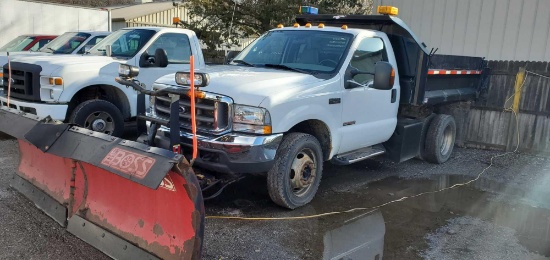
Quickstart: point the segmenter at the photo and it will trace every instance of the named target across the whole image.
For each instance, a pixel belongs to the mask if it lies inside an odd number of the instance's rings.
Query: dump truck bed
[[[350,28],[367,29],[381,31],[388,35],[395,54],[400,78],[401,94],[400,104],[417,106],[426,105],[431,106],[446,103],[473,100],[487,84],[488,69],[486,68],[487,62],[482,57],[474,57],[436,54],[432,51],[428,51],[426,47],[403,21],[397,17],[386,15],[300,15],[295,19],[301,26],[310,23],[314,25],[322,23],[328,26],[339,26],[346,25]]]

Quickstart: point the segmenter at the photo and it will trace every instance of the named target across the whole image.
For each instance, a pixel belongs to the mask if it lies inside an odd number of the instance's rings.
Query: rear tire
[[[112,135],[117,137],[121,137],[124,131],[124,119],[120,110],[113,104],[107,101],[98,99],[94,99],[92,100],[88,100],[78,105],[71,114],[69,122],[73,123],[85,128],[99,132]]]
[[[439,114],[434,117],[429,126],[425,141],[424,150],[422,154],[423,159],[429,162],[439,164],[446,162],[450,157],[452,153],[455,141],[456,133],[456,124],[454,119],[451,115]]]
[[[268,172],[267,183],[269,194],[273,202],[283,207],[294,209],[307,204],[313,199],[319,186],[322,175],[323,160],[322,150],[318,140],[312,135],[301,133],[288,133],[284,138],[277,151],[273,168]]]

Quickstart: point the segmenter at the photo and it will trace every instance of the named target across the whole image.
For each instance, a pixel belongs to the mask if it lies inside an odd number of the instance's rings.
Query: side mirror
[[[143,52],[139,60],[139,66],[143,68],[146,67],[159,67],[163,68],[168,66],[168,61],[167,54],[165,50],[160,48],[156,50],[154,55],[150,55],[147,51]]]
[[[375,64],[374,82],[373,83],[372,87],[373,89],[384,90],[389,90],[393,88],[395,77],[395,71],[392,66],[389,62],[380,61]]]
[[[239,51],[229,51],[226,56],[224,62],[224,64],[228,64],[241,52]]]
[[[155,50],[155,59],[154,63],[155,67],[159,67],[164,68],[168,66],[168,60],[167,53],[164,49],[160,49],[160,48]]]
[[[112,55],[112,47],[111,45],[107,45],[106,47],[105,45],[105,49],[106,55],[107,57],[111,57]]]

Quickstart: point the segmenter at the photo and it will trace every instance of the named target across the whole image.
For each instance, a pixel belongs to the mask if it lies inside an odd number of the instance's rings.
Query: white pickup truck
[[[11,64],[11,72],[10,107],[42,117],[50,116],[54,119],[75,123],[93,130],[119,136],[123,133],[125,121],[136,116],[136,92],[117,83],[113,80],[117,75],[119,64],[127,64],[140,67],[141,72],[139,78],[143,83],[151,85],[153,81],[162,76],[180,70],[189,69],[189,58],[192,53],[195,57],[195,67],[200,68],[205,66],[199,41],[193,31],[179,28],[142,27],[122,29],[111,34],[89,50],[87,55],[75,55],[20,57]],[[0,105],[7,106],[8,80],[8,65],[3,65],[3,90],[0,94]],[[156,54],[156,49],[162,49],[166,52]],[[155,66],[163,63],[163,67]]]
[[[453,117],[439,112],[446,104],[475,99],[486,83],[486,62],[483,58],[439,55],[427,51],[425,46],[400,19],[387,15],[355,15],[345,16],[323,15],[304,15],[297,18],[298,23],[293,26],[274,29],[261,36],[225,66],[208,67],[196,71],[196,84],[200,86],[196,102],[199,156],[194,162],[196,166],[219,172],[232,173],[267,173],[267,187],[272,200],[283,207],[294,208],[304,205],[312,200],[320,183],[324,161],[345,165],[383,154],[398,162],[418,157],[438,164],[448,160],[452,152],[457,129]],[[180,121],[179,138],[185,147],[191,147],[191,131],[189,97],[184,95],[179,102],[179,113],[175,114],[169,109],[174,101],[167,97],[157,96],[147,117],[150,123],[147,142],[171,149],[170,122]],[[153,85],[154,90],[185,88],[190,73],[183,71],[160,78]]]
[[[9,53],[12,61],[22,57],[35,56],[41,56],[53,54],[83,54],[110,34],[110,32],[96,31],[79,31],[77,32],[67,32],[54,39],[36,51],[19,51],[15,52],[11,51]],[[0,65],[3,66],[7,63],[7,52],[0,52]]]

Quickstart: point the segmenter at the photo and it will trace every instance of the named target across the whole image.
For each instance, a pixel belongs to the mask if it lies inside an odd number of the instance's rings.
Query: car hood
[[[231,97],[235,103],[255,106],[259,106],[265,98],[283,94],[286,96],[293,93],[300,93],[300,95],[307,95],[308,91],[312,85],[316,85],[325,80],[320,79],[308,74],[272,68],[254,67],[248,67],[232,65],[221,65],[219,66],[209,66],[196,72],[208,73],[210,80],[209,85],[201,89],[205,91]],[[158,79],[156,83],[175,86],[175,74],[170,74]]]
[[[86,67],[90,69],[101,68],[106,66],[114,62],[116,62],[113,58],[104,56],[82,55],[62,54],[64,55],[51,55],[29,56],[19,56],[13,61],[24,63],[40,65],[42,69],[41,75],[51,75],[58,70],[62,70],[66,71],[72,68],[77,68],[81,69],[83,66],[78,65],[86,65]],[[61,75],[53,75],[56,76],[63,76]]]

